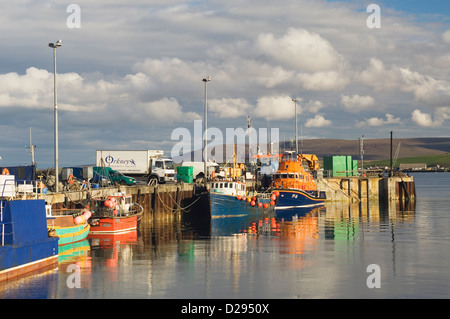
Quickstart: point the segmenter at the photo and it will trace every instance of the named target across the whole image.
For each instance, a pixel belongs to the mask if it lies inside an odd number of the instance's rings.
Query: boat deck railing
[[[41,181],[35,180],[15,180],[15,177],[12,175],[7,175],[12,177],[3,178],[0,186],[0,228],[1,232],[0,241],[0,246],[5,246],[5,237],[12,234],[6,232],[8,228],[7,225],[12,223],[4,221],[4,213],[5,205],[8,200],[16,200],[35,199],[39,199],[42,194],[43,190],[43,185]]]
[[[41,180],[15,180],[14,178],[3,180],[3,184],[0,184],[0,198],[10,200],[33,199],[40,199],[45,192],[45,187]]]
[[[3,214],[4,202],[2,199],[0,202],[0,215],[1,233],[1,237],[0,246],[4,246],[5,238],[5,226],[6,226],[4,222],[3,221]]]
[[[1,235],[0,246],[4,246],[5,244],[5,235],[8,235],[5,233],[6,227],[6,225],[10,223],[8,223],[4,222],[4,213],[5,201],[2,199],[7,197],[5,196],[10,194],[9,190],[14,188],[14,179],[13,177],[11,178],[7,178],[3,179],[3,184],[1,185],[0,192],[1,197],[0,198],[0,217],[1,231]]]

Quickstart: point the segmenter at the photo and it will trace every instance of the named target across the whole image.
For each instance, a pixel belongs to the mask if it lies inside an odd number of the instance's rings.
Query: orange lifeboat
[[[302,155],[295,156],[295,154],[289,152],[283,156],[280,162],[278,171],[273,175],[273,181],[275,189],[297,189],[309,191],[313,191],[317,190],[316,184],[310,172],[305,170],[302,160]]]

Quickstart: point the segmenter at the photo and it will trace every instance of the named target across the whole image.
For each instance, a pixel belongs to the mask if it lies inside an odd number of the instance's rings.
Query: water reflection
[[[157,221],[137,231],[119,235],[90,235],[87,240],[68,247],[61,255],[58,270],[38,276],[10,282],[0,288],[1,298],[198,298],[282,298],[296,296],[323,296],[314,291],[329,283],[321,282],[320,272],[326,272],[328,281],[335,281],[345,286],[342,281],[348,274],[342,275],[335,263],[340,264],[356,263],[374,257],[385,258],[387,249],[393,264],[399,251],[384,244],[374,250],[363,242],[372,240],[376,243],[396,242],[398,236],[404,240],[415,223],[414,206],[407,209],[393,205],[382,207],[378,205],[361,203],[350,205],[328,203],[322,207],[273,213],[254,214],[238,217],[211,219],[200,228],[193,224],[182,224],[171,221]],[[72,273],[67,269],[72,264],[78,265],[81,276],[81,289],[70,289],[67,283]],[[302,274],[306,271],[316,282],[317,287],[309,286]],[[328,265],[334,265],[331,273]],[[339,293],[333,297],[342,297]],[[270,284],[276,279],[276,284]]]
[[[90,249],[90,245],[88,240],[86,239],[84,240],[79,242],[66,244],[58,247],[58,259],[59,263],[61,263],[75,261],[79,258],[77,257],[83,257],[88,255]]]

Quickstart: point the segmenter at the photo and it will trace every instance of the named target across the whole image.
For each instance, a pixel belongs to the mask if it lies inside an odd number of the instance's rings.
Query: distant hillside
[[[450,153],[450,138],[409,138],[399,139],[395,138],[393,141],[393,147],[392,151],[394,157],[400,142],[398,158],[433,156]],[[299,149],[303,149],[303,153],[308,154],[315,154],[320,158],[331,155],[350,155],[355,159],[360,159],[359,140],[329,139],[307,139],[299,142]],[[384,139],[364,139],[364,160],[385,160],[390,158],[390,138]],[[226,160],[232,160],[233,148],[231,145],[223,145],[223,152],[219,158],[222,157]],[[280,142],[280,151],[287,150],[291,150],[291,146],[291,142]],[[201,158],[201,150],[195,150],[197,158]],[[193,160],[194,151],[190,154]],[[295,149],[293,144],[292,148]]]
[[[450,152],[450,138],[406,138],[404,139],[393,139],[393,146],[392,151],[394,156],[400,142],[398,158],[413,157],[417,157],[446,154]],[[352,155],[355,159],[359,159],[360,155],[359,150],[359,140],[323,139],[311,139],[303,141],[303,153],[311,153],[316,154],[319,158],[330,155]],[[385,139],[364,139],[364,160],[381,160],[390,158],[390,138]]]

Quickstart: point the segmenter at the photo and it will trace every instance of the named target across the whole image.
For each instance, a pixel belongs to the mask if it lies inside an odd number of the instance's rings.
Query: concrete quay
[[[367,177],[362,177],[358,176],[352,177],[336,177],[317,179],[317,189],[326,192],[327,201],[334,202],[354,203],[359,202],[370,202],[374,201],[379,202],[404,201],[415,200],[415,184],[412,176],[400,175],[399,176],[383,177],[377,177],[373,176]]]

